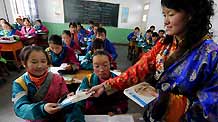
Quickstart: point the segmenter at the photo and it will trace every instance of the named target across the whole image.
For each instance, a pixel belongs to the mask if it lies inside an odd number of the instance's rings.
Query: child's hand
[[[53,114],[61,110],[61,109],[58,105],[57,103],[46,103],[44,107],[44,109],[47,113],[52,114]]]

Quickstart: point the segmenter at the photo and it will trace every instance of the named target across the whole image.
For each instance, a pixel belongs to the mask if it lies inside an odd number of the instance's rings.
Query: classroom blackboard
[[[66,23],[71,22],[78,22],[86,24],[88,24],[89,20],[93,20],[96,23],[100,23],[104,25],[105,26],[112,26],[117,27],[118,25],[118,24],[119,4],[115,4],[102,2],[89,1],[81,0],[64,0],[64,19]]]

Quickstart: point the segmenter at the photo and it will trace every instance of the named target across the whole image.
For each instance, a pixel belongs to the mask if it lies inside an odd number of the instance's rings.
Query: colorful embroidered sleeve
[[[119,76],[112,79],[107,80],[105,86],[107,92],[110,92],[111,88],[119,89],[123,89],[127,87],[137,83],[141,81],[149,74],[152,69],[154,69],[155,59],[156,61],[156,55],[160,50],[163,45],[161,42],[158,42],[150,51],[142,55],[141,59],[133,66],[129,68],[123,73]]]

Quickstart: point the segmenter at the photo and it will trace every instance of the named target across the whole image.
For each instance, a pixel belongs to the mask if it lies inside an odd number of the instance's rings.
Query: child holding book
[[[99,98],[89,98],[86,100],[86,103],[84,103],[85,101],[83,101],[81,102],[82,106],[85,110],[85,114],[110,114],[108,115],[115,114],[122,114],[127,112],[128,106],[127,98],[125,96],[122,91],[117,91],[116,93],[109,95],[106,94],[106,92],[102,94]],[[85,90],[102,83],[110,78],[116,77],[116,75],[114,73],[110,72],[110,56],[107,52],[103,51],[96,51],[93,56],[93,65],[94,73],[91,74],[84,78],[79,88],[80,91]]]
[[[49,45],[49,46],[46,50],[50,56],[51,60],[51,64],[54,66],[58,67],[62,65],[63,65],[63,63],[67,64],[68,65],[64,66],[65,70],[71,72],[75,72],[73,71],[79,70],[79,63],[76,57],[73,49],[69,47],[63,46],[62,38],[60,36],[56,35],[52,35],[49,39],[48,43]]]
[[[74,113],[73,105],[71,105],[67,108],[61,108],[57,103],[60,98],[68,93],[68,90],[63,78],[57,74],[54,74],[48,71],[48,67],[50,63],[49,58],[47,54],[41,47],[35,46],[27,46],[22,49],[20,56],[22,63],[26,70],[26,73],[25,73],[13,82],[12,95],[12,100],[14,104],[14,110],[17,116],[29,122],[61,122],[65,121],[68,122],[72,122]]]

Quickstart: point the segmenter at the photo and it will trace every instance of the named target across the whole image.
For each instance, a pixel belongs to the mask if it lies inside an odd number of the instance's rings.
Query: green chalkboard
[[[88,24],[89,20],[93,20],[94,22],[103,24],[105,26],[112,26],[117,27],[118,25],[118,24],[119,4],[115,4],[102,2],[89,1],[81,0],[64,0],[64,18],[66,23],[69,22],[80,22],[86,24]]]

